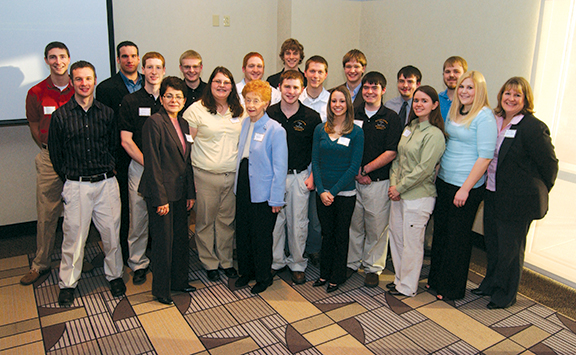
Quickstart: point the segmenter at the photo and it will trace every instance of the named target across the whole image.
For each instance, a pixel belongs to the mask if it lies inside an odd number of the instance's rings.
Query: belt
[[[45,143],[41,143],[41,147],[44,149],[48,149],[48,145]]]
[[[112,171],[104,173],[88,176],[66,176],[67,181],[68,180],[84,182],[89,182],[93,183],[101,181],[115,176],[115,173]]]
[[[288,174],[298,174],[306,170],[308,169],[297,170],[299,169],[288,169]]]

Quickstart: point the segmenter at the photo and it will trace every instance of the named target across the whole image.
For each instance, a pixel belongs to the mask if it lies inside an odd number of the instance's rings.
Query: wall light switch
[[[219,27],[219,15],[213,15],[213,20],[212,18],[213,26],[214,27]]]
[[[224,16],[223,17],[223,26],[226,27],[230,27],[230,16],[226,15]]]

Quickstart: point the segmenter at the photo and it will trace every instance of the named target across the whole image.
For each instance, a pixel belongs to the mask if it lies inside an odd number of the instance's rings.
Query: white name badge
[[[405,129],[403,133],[403,136],[408,137],[410,136],[411,132],[410,130],[406,129]]]
[[[51,115],[56,109],[56,107],[54,106],[44,106],[43,109],[44,115]]]
[[[505,132],[505,138],[514,138],[516,133],[516,130],[510,130],[510,129]]]
[[[231,123],[240,123],[240,119],[238,118],[230,118]]]
[[[259,133],[255,133],[254,136],[254,141],[258,141],[259,142],[263,141],[264,135],[265,134]]]
[[[360,127],[361,129],[363,126],[364,121],[360,120],[354,120],[354,124]]]
[[[151,108],[147,107],[139,107],[139,116],[150,116],[151,114]]]
[[[185,134],[186,140],[187,142],[191,143],[195,142],[194,141],[191,135],[189,134]]]
[[[348,146],[349,146],[350,139],[346,137],[340,137],[337,142],[337,144],[343,145],[347,147]]]

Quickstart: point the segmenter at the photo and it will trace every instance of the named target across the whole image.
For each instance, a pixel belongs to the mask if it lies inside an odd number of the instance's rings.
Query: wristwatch
[[[364,168],[365,167],[362,167],[361,174],[361,176],[366,176],[367,174],[367,173]]]

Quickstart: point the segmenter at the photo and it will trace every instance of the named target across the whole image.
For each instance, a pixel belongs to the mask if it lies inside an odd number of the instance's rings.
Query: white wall
[[[490,105],[495,106],[497,93],[503,83],[512,76],[523,76],[530,80],[539,18],[540,0],[525,0],[520,3],[513,1],[489,0],[476,1],[462,0],[388,0],[362,2],[362,21],[360,46],[368,58],[368,70],[377,70],[382,72],[389,82],[385,100],[398,96],[396,85],[396,74],[401,67],[411,64],[419,68],[423,75],[422,83],[430,85],[441,91],[445,89],[442,79],[442,67],[446,58],[457,54],[467,59],[469,70],[478,70],[485,76],[488,87]]]
[[[471,68],[481,71],[487,79],[491,103],[495,103],[496,92],[505,80],[515,74],[530,78],[538,21],[540,0],[525,0],[520,7],[517,2],[456,0],[369,1],[323,0],[215,0],[211,1],[191,0],[175,0],[168,3],[155,0],[113,0],[116,43],[128,39],[133,40],[140,46],[141,55],[148,51],[160,51],[167,59],[167,75],[179,75],[178,56],[187,49],[195,49],[202,54],[204,61],[203,79],[207,79],[214,67],[220,65],[228,67],[237,79],[242,79],[241,64],[243,56],[250,51],[259,51],[267,63],[266,76],[276,72],[282,67],[278,57],[279,48],[284,38],[293,37],[304,43],[306,58],[319,53],[329,61],[329,73],[326,87],[330,88],[344,81],[341,58],[351,48],[360,48],[368,57],[368,70],[381,70],[389,80],[387,99],[396,96],[395,77],[399,68],[407,64],[412,64],[420,68],[424,77],[423,82],[443,90],[441,75],[442,63],[448,56],[457,54],[466,57]],[[27,126],[0,127],[0,158],[2,162],[0,173],[0,226],[35,220],[35,184],[34,159],[37,149],[30,136]],[[225,14],[231,17],[231,27],[222,27],[222,18]],[[212,17],[220,14],[220,27],[212,27]]]
[[[250,51],[257,51],[263,55],[266,63],[273,64],[277,49],[276,29],[277,25],[277,2],[268,0],[252,0],[248,1],[222,0],[213,1],[187,0],[164,2],[153,0],[113,0],[115,38],[116,44],[124,40],[133,40],[139,47],[141,56],[148,51],[159,51],[166,59],[166,74],[180,76],[178,59],[185,50],[194,49],[202,55],[204,67],[202,77],[206,82],[215,66],[226,66],[232,73],[236,81],[240,81],[243,77],[241,69],[243,56]],[[212,27],[212,15],[220,15],[220,27]],[[223,27],[223,15],[230,16],[230,27]],[[266,76],[275,73],[273,66],[265,71]]]

